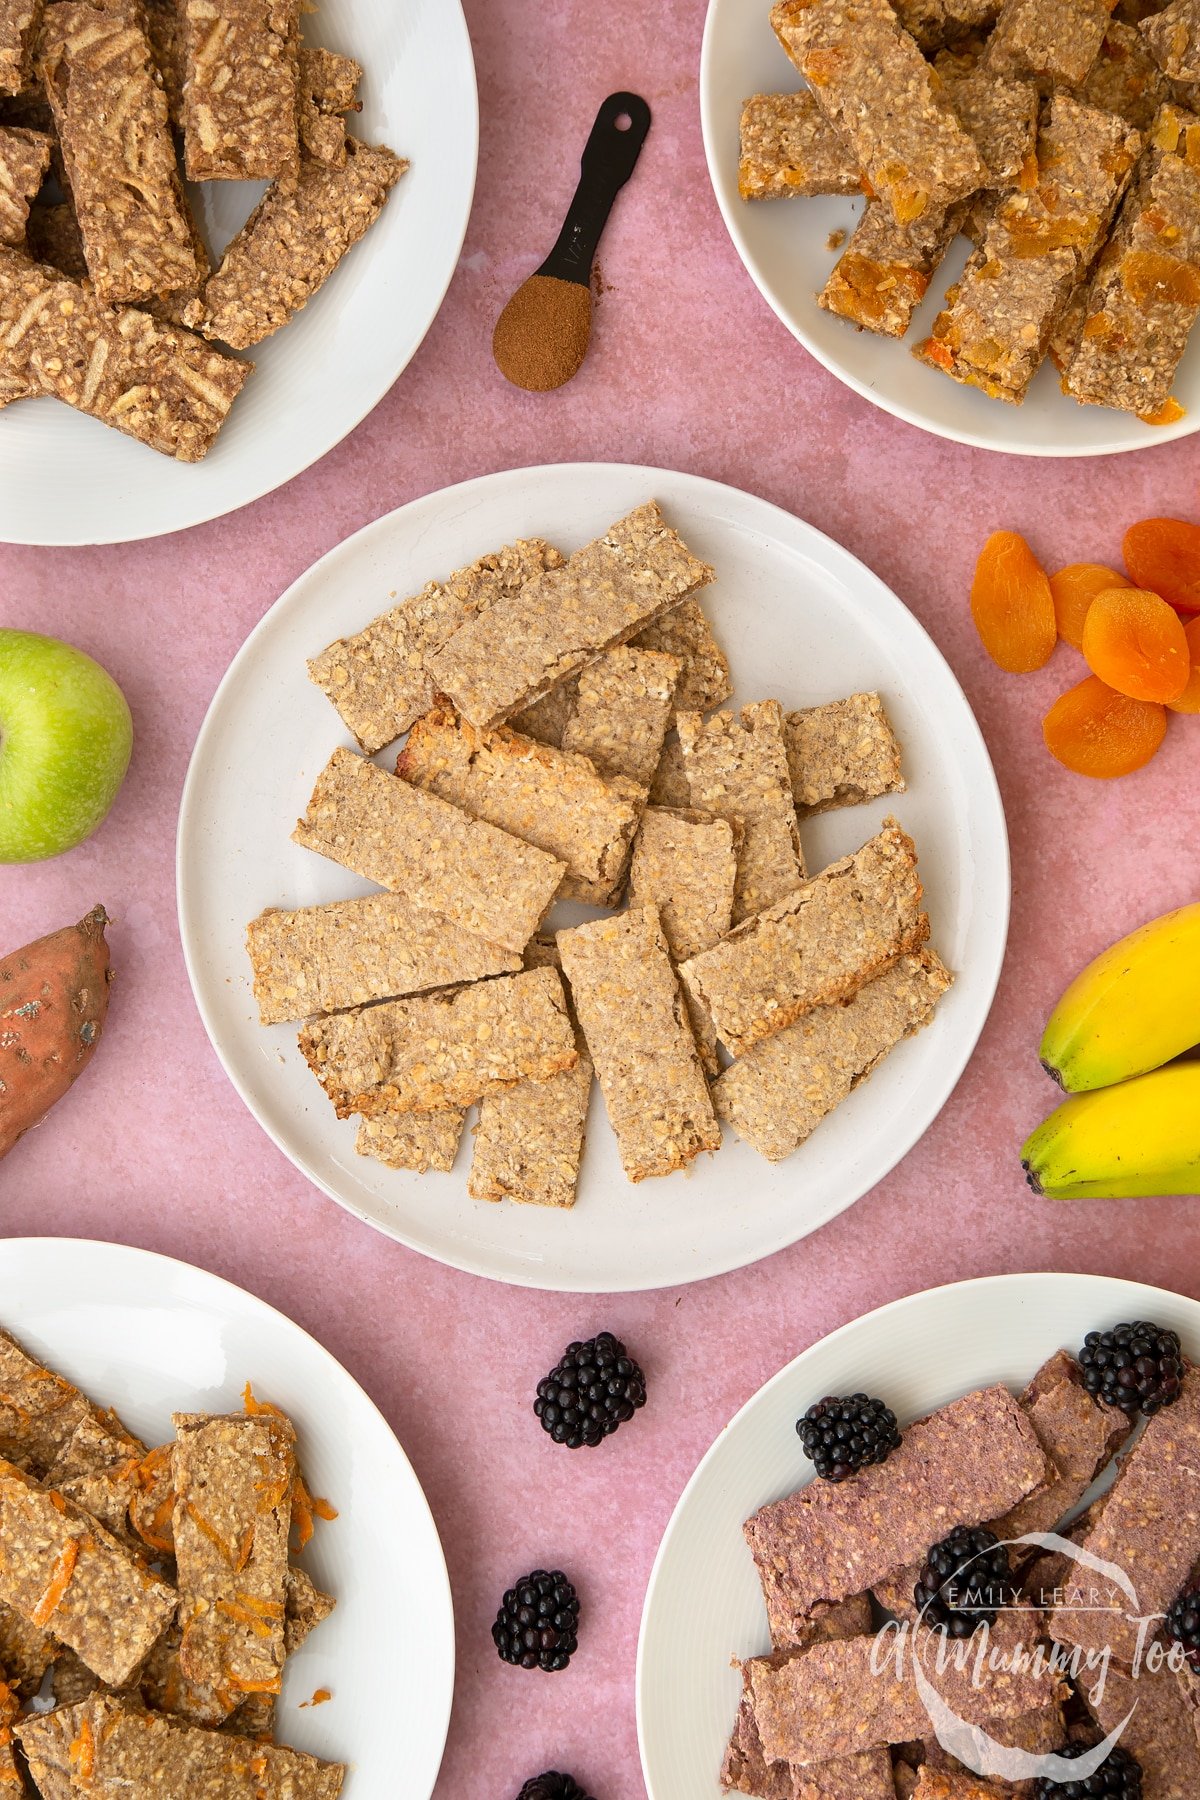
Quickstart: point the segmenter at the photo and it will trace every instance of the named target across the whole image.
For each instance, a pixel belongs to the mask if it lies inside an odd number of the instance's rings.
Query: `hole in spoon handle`
[[[607,97],[600,107],[582,155],[580,180],[557,242],[537,272],[588,285],[595,252],[616,197],[633,172],[651,124],[651,108],[641,96],[620,91]],[[627,121],[623,129],[618,121]]]

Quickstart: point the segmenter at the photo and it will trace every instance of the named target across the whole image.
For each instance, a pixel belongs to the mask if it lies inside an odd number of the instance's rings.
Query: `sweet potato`
[[[77,925],[61,929],[0,960],[0,1158],[9,1152],[23,1133],[41,1121],[82,1072],[94,1054],[103,1032],[112,975],[105,933],[107,914],[99,904]]]

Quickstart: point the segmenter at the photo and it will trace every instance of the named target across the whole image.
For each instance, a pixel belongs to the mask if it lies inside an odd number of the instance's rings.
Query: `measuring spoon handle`
[[[564,223],[554,247],[537,272],[588,286],[595,252],[617,195],[631,176],[653,119],[649,105],[640,95],[620,91],[604,99],[581,157],[581,176]],[[626,129],[618,128],[616,121],[624,115],[630,122]]]

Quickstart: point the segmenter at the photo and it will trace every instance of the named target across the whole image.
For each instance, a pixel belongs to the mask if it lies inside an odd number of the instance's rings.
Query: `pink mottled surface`
[[[241,1283],[291,1314],[341,1358],[385,1410],[413,1459],[442,1528],[458,1608],[460,1683],[439,1795],[446,1800],[505,1800],[543,1766],[571,1768],[599,1800],[626,1800],[642,1792],[632,1703],[636,1636],[643,1590],[658,1540],[687,1476],[720,1427],[771,1372],[832,1327],[910,1290],[996,1271],[1049,1267],[1130,1276],[1200,1295],[1200,1216],[1193,1201],[1051,1205],[1029,1196],[1016,1161],[1020,1139],[1055,1099],[1034,1052],[1046,1008],[1080,963],[1128,927],[1200,891],[1200,721],[1176,723],[1164,751],[1145,772],[1110,788],[1068,776],[1041,749],[1039,715],[1078,674],[1070,651],[1024,682],[998,676],[976,643],[965,599],[974,555],[989,529],[1022,528],[1049,562],[1118,558],[1122,525],[1144,513],[1197,514],[1200,441],[1079,465],[1010,461],[925,438],[854,399],[805,355],[761,302],[726,240],[704,172],[695,90],[704,0],[467,0],[484,102],[480,185],[463,263],[425,347],[375,414],[331,456],[279,494],[220,524],[140,547],[52,552],[0,548],[0,621],[70,638],[102,659],[126,689],[139,729],[133,771],[110,821],[92,844],[48,867],[0,869],[0,945],[8,949],[105,901],[119,975],[108,1038],[86,1081],[0,1168],[3,1231],[118,1238],[199,1263]],[[309,1187],[251,1122],[221,1074],[192,1005],[177,939],[173,883],[175,811],[191,744],[218,678],[252,625],[298,573],[352,530],[417,494],[495,468],[577,458],[645,461],[694,471],[757,491],[839,538],[891,583],[945,650],[977,710],[998,768],[1012,834],[1015,888],[1011,950],[997,1006],[973,1064],[936,1126],[886,1183],[818,1235],[760,1267],[688,1290],[604,1301],[503,1290],[435,1266],[369,1232]],[[569,194],[572,166],[600,97],[619,86],[642,90],[655,107],[655,129],[601,248],[604,282],[593,352],[580,377],[559,395],[527,397],[505,386],[489,359],[490,326],[504,298],[551,244]],[[602,1450],[570,1456],[543,1437],[529,1409],[535,1383],[569,1339],[604,1327],[623,1333],[649,1372],[650,1406]],[[504,1585],[538,1563],[567,1567],[583,1594],[582,1646],[569,1671],[552,1678],[509,1670],[496,1660],[487,1628]]]

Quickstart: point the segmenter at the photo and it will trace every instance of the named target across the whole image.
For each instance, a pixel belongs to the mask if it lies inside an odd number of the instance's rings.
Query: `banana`
[[[1022,1150],[1023,1165],[1033,1191],[1055,1199],[1140,1197],[1200,1194],[1200,1062],[1184,1062],[1143,1075],[1113,1087],[1069,1098],[1030,1136]]]
[[[1200,1043],[1200,904],[1191,904],[1147,924],[1100,955],[1073,982],[1054,1009],[1040,1046],[1041,1061],[1049,1074],[1069,1093],[1089,1092],[1158,1068]]]

